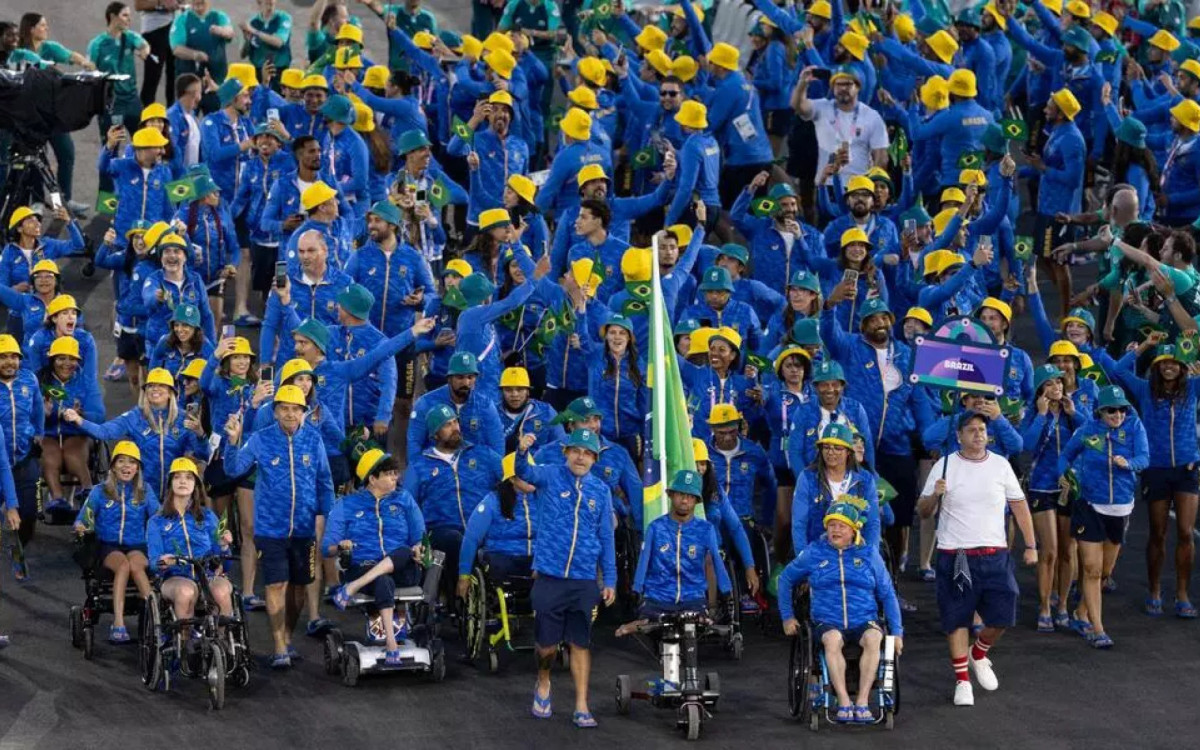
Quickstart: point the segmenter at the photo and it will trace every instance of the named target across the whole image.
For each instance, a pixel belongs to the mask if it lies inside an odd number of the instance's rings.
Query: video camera
[[[87,126],[93,118],[111,109],[112,99],[111,83],[127,77],[97,72],[63,73],[50,69],[30,68],[19,72],[0,70],[0,129],[12,133],[14,149],[27,152],[39,150],[53,135],[77,131]]]

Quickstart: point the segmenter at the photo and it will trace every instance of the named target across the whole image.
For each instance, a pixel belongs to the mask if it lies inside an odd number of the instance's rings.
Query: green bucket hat
[[[1122,388],[1111,384],[1100,389],[1098,398],[1096,404],[1097,411],[1109,408],[1121,407],[1130,408],[1131,404],[1127,399]]]
[[[423,131],[414,129],[404,132],[397,140],[396,145],[396,149],[399,155],[403,156],[422,147],[430,147],[431,143]]]
[[[329,97],[320,110],[321,115],[328,120],[352,126],[356,118],[353,104],[348,97],[338,94]]]
[[[366,320],[375,302],[374,295],[365,286],[355,283],[350,285],[336,297],[336,301],[348,314],[360,320]]]
[[[1037,392],[1043,384],[1050,380],[1064,377],[1063,371],[1057,367],[1051,364],[1045,364],[1036,368],[1034,372],[1034,391]]]
[[[568,435],[564,444],[564,450],[574,447],[579,447],[590,451],[594,454],[598,456],[600,452],[600,446],[598,434],[587,428],[575,429],[570,435]]]
[[[1062,46],[1071,46],[1081,51],[1085,52],[1089,51],[1094,41],[1093,37],[1083,28],[1078,25],[1074,25],[1062,34]]]
[[[792,275],[787,286],[807,290],[817,294],[821,292],[819,280],[815,274],[805,270],[796,270]]]
[[[686,318],[677,323],[673,331],[673,336],[690,335],[702,326],[698,321],[692,318]]]
[[[389,200],[381,200],[373,204],[367,215],[375,215],[380,219],[388,223],[398,227],[402,225],[403,221],[399,208]]]
[[[852,450],[854,446],[854,436],[852,431],[848,425],[838,422],[831,422],[825,426],[817,443],[838,445]]]
[[[811,381],[814,385],[821,382],[838,381],[846,382],[845,374],[841,364],[835,361],[827,360],[823,360],[815,365]]]
[[[745,246],[734,243],[727,243],[720,248],[717,257],[723,256],[732,258],[740,262],[744,265],[748,264],[749,260],[749,252]]]
[[[201,315],[199,310],[195,305],[186,303],[177,305],[173,312],[171,320],[173,323],[178,322],[196,328],[201,328]]]
[[[984,148],[989,152],[1002,155],[1007,153],[1008,149],[1008,143],[1000,126],[993,124],[986,128],[981,138],[981,142]]]
[[[240,94],[243,89],[243,84],[235,78],[229,78],[220,85],[216,91],[219,104],[222,108],[227,107]]]
[[[701,477],[697,472],[688,470],[679,470],[674,476],[668,488],[668,492],[678,492],[698,497],[702,497],[702,481]]]
[[[708,269],[704,272],[703,278],[699,286],[699,291],[703,292],[710,291],[723,291],[733,293],[733,284],[728,270],[722,267],[715,266]]]
[[[477,272],[469,275],[459,284],[459,289],[469,308],[480,305],[495,292],[495,287],[489,279],[483,274]]]
[[[425,420],[427,434],[431,436],[437,433],[438,430],[447,423],[458,418],[458,414],[453,408],[446,404],[438,404],[427,413]]]
[[[580,420],[595,416],[603,416],[592,397],[584,396],[575,399],[567,405],[567,410],[577,416]]]
[[[210,176],[204,175],[199,175],[193,179],[194,193],[196,199],[201,199],[215,192],[219,192],[220,188]]]
[[[1119,141],[1127,144],[1135,148],[1146,148],[1146,142],[1147,128],[1140,120],[1131,116],[1127,116],[1121,121],[1114,133],[1114,137]]]
[[[479,375],[478,361],[476,355],[468,351],[458,351],[452,355],[448,364],[447,375],[452,376]]]
[[[821,346],[822,342],[819,331],[819,321],[814,318],[803,318],[796,321],[793,325],[791,332],[792,341],[801,346]]]
[[[310,340],[324,353],[328,353],[329,347],[329,334],[328,330],[323,323],[312,318],[308,318],[301,323],[298,327],[294,329],[294,333],[302,336]]]
[[[881,298],[875,297],[865,301],[859,311],[858,315],[860,324],[872,315],[883,314],[890,316],[894,319],[894,315],[890,310],[885,302]]]
[[[776,203],[781,199],[785,197],[798,197],[795,191],[790,183],[783,182],[775,184],[771,187],[768,193],[768,198]]]

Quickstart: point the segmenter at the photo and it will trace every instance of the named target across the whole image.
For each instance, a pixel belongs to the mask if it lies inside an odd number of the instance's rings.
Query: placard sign
[[[1004,376],[1011,352],[1007,346],[998,346],[991,342],[985,328],[974,321],[964,320],[944,325],[934,336],[916,336],[913,365],[909,382],[943,389],[1004,395]]]

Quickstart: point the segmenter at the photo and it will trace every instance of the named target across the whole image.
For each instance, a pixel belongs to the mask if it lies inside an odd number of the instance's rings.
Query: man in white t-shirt
[[[988,652],[1007,627],[1015,625],[1019,593],[1007,544],[1005,509],[1010,509],[1025,543],[1024,564],[1037,565],[1037,555],[1032,518],[1019,482],[1008,460],[987,450],[987,419],[981,414],[966,412],[956,420],[960,450],[940,460],[931,470],[918,503],[918,511],[923,519],[938,514],[936,571],[938,603],[942,628],[946,634],[956,676],[955,705],[974,705],[968,665],[983,689],[993,691],[999,687]],[[968,650],[970,628],[977,612],[985,626]]]
[[[807,90],[817,69],[811,65],[803,70],[792,96],[792,106],[802,119],[814,122],[819,152],[818,169],[826,165],[844,144],[848,144],[848,161],[842,167],[839,173],[846,177],[864,174],[873,166],[886,168],[888,162],[887,149],[889,144],[885,123],[877,111],[858,100],[860,83],[853,69],[845,68],[835,71],[830,78],[831,98],[819,100],[808,99]]]

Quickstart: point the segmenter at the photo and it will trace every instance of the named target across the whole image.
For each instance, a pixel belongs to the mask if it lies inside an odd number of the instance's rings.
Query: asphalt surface
[[[320,643],[300,636],[297,644],[305,658],[288,674],[258,668],[246,690],[230,690],[225,711],[210,713],[201,683],[176,679],[169,694],[149,693],[137,677],[137,649],[98,642],[95,661],[87,662],[68,644],[67,609],[84,598],[65,529],[42,529],[28,551],[33,581],[17,586],[6,569],[0,571],[0,631],[11,636],[14,644],[0,654],[0,748],[211,746],[216,743],[260,747],[360,747],[379,742],[450,748],[557,747],[569,742],[585,747],[613,746],[664,747],[684,741],[672,728],[673,714],[638,703],[631,717],[617,717],[612,695],[616,674],[653,677],[656,665],[636,643],[611,637],[616,621],[606,614],[599,625],[593,667],[591,704],[601,728],[585,733],[569,725],[573,691],[566,671],[555,673],[553,720],[537,722],[528,715],[535,668],[529,654],[512,654],[497,677],[452,661],[446,681],[431,685],[415,675],[368,676],[354,690],[323,674]],[[1194,697],[1200,689],[1200,623],[1148,618],[1139,611],[1144,592],[1145,512],[1134,513],[1129,544],[1117,568],[1118,591],[1106,598],[1106,626],[1118,645],[1109,653],[1092,652],[1077,636],[1034,633],[1033,578],[1023,570],[1021,622],[992,652],[1002,688],[992,695],[976,687],[975,708],[952,706],[953,677],[937,624],[932,585],[905,579],[902,591],[921,608],[906,619],[906,649],[900,664],[904,706],[892,734],[877,728],[823,730],[816,736],[788,716],[786,695],[787,639],[749,624],[744,660],[735,664],[717,647],[701,650],[701,671],[719,671],[724,692],[717,715],[705,724],[700,744],[707,747],[781,747],[788,744],[881,746],[899,741],[929,747],[1195,747]],[[113,291],[106,275],[82,278],[77,260],[65,269],[66,284],[87,309],[103,367],[114,352],[107,330]],[[36,6],[50,17],[52,38],[80,51],[101,26],[101,6],[89,3],[84,23],[72,23],[80,7],[66,0],[44,0]],[[76,194],[89,203],[95,191],[96,131],[77,132]],[[249,615],[252,646],[260,654],[270,652],[265,613]],[[464,28],[469,11],[465,3],[427,2],[455,27]],[[106,396],[110,417],[132,405],[127,387],[108,385]],[[380,24],[368,17],[367,50],[384,49]],[[362,632],[359,615],[331,612],[352,636]],[[299,38],[308,9],[285,1]],[[1036,349],[1033,331],[1021,320],[1015,342]],[[23,9],[7,3],[3,16],[14,17]],[[234,21],[249,15],[243,2]],[[92,223],[89,231],[103,234],[103,225]],[[1169,572],[1163,590],[1173,590]],[[460,645],[447,641],[452,656]],[[106,617],[97,634],[107,633]]]

